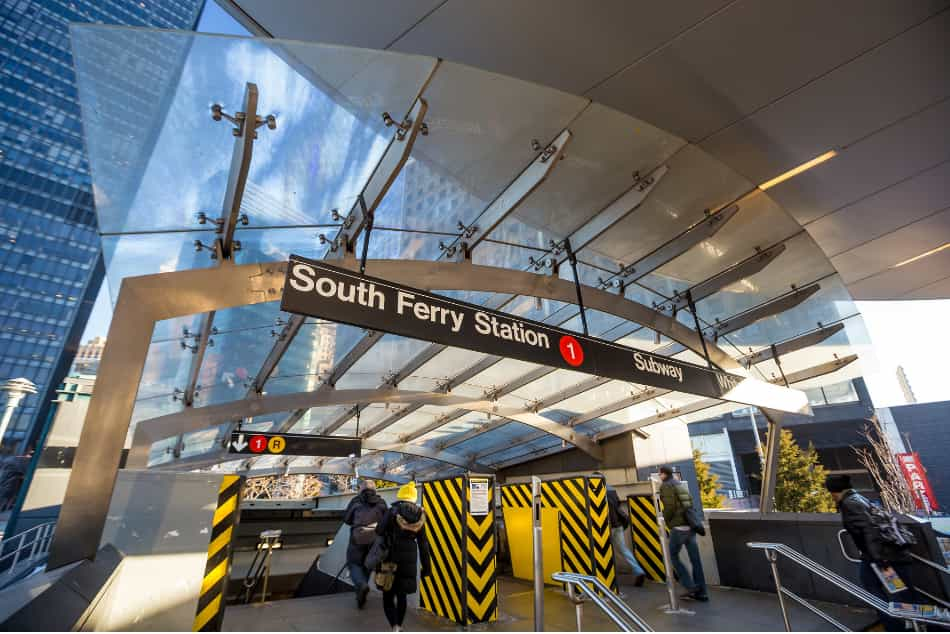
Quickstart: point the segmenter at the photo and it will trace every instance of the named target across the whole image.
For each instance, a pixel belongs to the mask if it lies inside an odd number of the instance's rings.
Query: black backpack
[[[868,513],[871,524],[877,534],[877,537],[885,547],[899,551],[905,551],[918,542],[910,531],[899,525],[896,515],[872,503],[862,496],[862,500]]]

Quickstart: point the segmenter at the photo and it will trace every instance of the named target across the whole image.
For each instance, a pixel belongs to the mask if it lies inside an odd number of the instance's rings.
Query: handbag
[[[382,562],[379,566],[375,573],[375,582],[378,589],[385,592],[391,590],[393,585],[397,568],[397,564],[393,562]]]

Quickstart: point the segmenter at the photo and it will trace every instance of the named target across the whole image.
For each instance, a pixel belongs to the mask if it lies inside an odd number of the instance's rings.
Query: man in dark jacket
[[[692,507],[693,501],[687,485],[676,480],[670,467],[664,466],[659,469],[662,483],[659,490],[660,499],[662,503],[664,520],[669,530],[669,549],[673,567],[679,581],[688,591],[682,597],[700,601],[708,601],[708,595],[701,558],[695,532],[690,527],[686,517],[686,509]],[[679,557],[680,551],[685,545],[692,569],[692,575],[688,572]]]
[[[350,533],[346,561],[356,593],[357,606],[363,609],[369,590],[369,571],[365,566],[365,559],[375,539],[377,524],[386,514],[387,506],[384,500],[376,493],[375,484],[370,480],[363,480],[360,484],[359,494],[351,500],[344,514],[344,523],[350,526]]]
[[[603,479],[607,489],[606,497],[608,505],[608,513],[612,544],[615,557],[622,557],[629,565],[635,578],[634,586],[640,587],[645,583],[645,572],[626,543],[625,536],[625,531],[630,525],[629,513],[625,502],[621,501],[617,492],[614,488],[606,483],[606,478],[601,472],[594,472],[591,477]]]
[[[826,477],[825,485],[835,501],[842,518],[843,526],[860,552],[859,580],[864,589],[887,602],[913,602],[916,594],[911,589],[909,558],[905,554],[892,548],[881,539],[880,533],[872,523],[869,511],[870,502],[852,488],[850,476],[843,474],[833,474]],[[872,564],[885,574],[891,568],[909,588],[893,594],[886,591]],[[879,612],[881,622],[887,631],[903,631],[906,627],[904,621]]]

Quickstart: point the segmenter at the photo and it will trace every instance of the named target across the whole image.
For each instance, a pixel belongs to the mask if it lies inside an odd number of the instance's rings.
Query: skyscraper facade
[[[70,42],[69,23],[93,23],[194,30],[205,0],[0,0],[0,257],[0,379],[25,377],[39,387],[18,409],[6,435],[6,445],[34,438],[59,384],[71,364],[103,278],[104,271],[96,222],[91,181],[84,146]],[[144,102],[162,105],[161,95],[150,95],[145,75],[141,86],[116,86],[116,91],[144,98]],[[150,148],[132,147],[137,153]],[[143,55],[140,64],[149,63]]]

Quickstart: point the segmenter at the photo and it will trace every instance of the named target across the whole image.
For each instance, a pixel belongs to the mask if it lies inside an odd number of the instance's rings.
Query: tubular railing
[[[570,599],[575,606],[576,614],[577,631],[582,631],[582,622],[584,595],[603,611],[608,618],[622,631],[626,632],[639,631],[650,632],[654,631],[647,623],[598,579],[592,576],[565,572],[553,573],[552,578],[566,584]]]
[[[24,570],[23,564],[38,562],[47,555],[52,539],[55,528],[55,521],[35,526],[14,536],[0,542],[0,587],[4,586],[14,579],[18,573]]]
[[[851,631],[846,626],[793,592],[782,586],[777,564],[780,555],[822,578],[880,612],[895,618],[911,621],[916,626],[919,622],[944,626],[950,624],[950,619],[923,616],[915,612],[892,609],[889,603],[884,601],[861,587],[833,572],[784,544],[763,542],[748,542],[747,547],[763,550],[770,564],[786,631],[792,631],[785,599],[790,598],[841,631]]]

